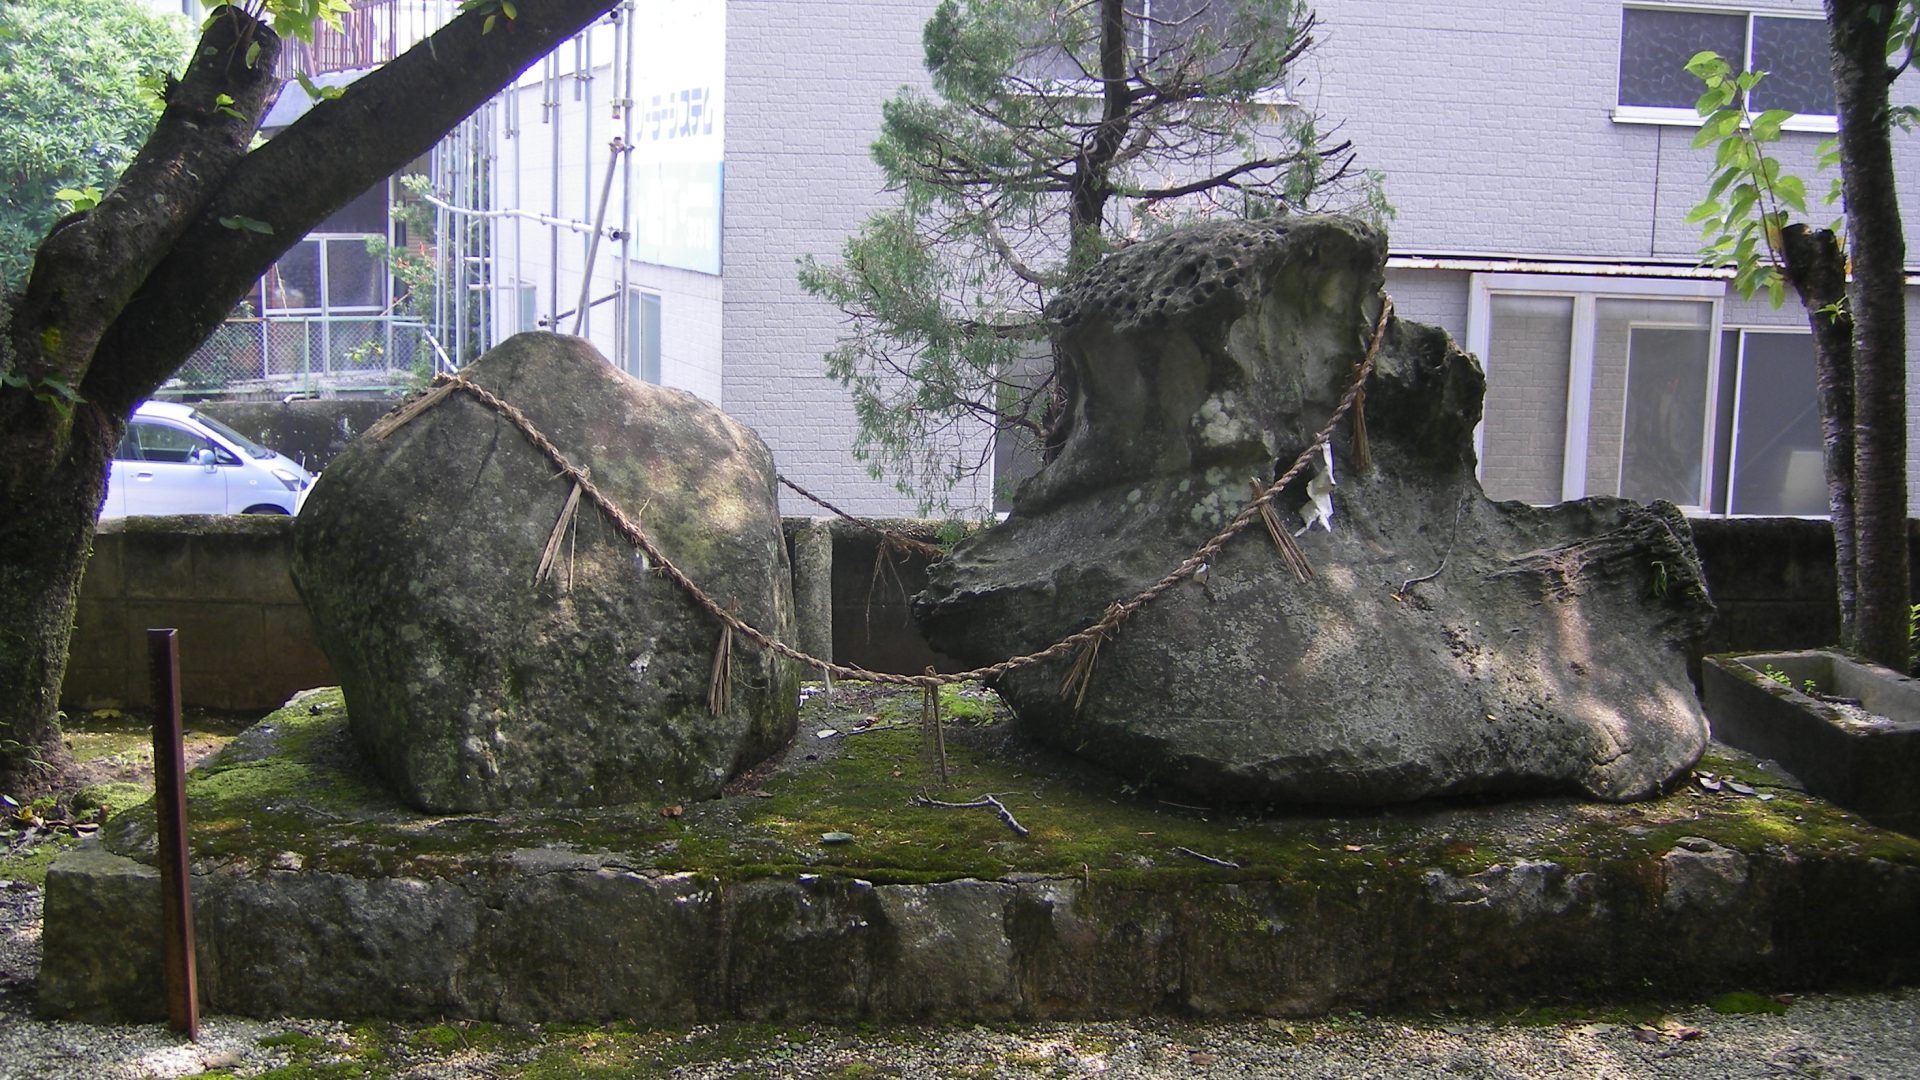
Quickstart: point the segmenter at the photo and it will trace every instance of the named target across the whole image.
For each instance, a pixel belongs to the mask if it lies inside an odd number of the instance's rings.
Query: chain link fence
[[[439,361],[442,353],[423,322],[380,315],[317,315],[234,318],[221,325],[160,391],[161,395],[212,395],[241,398],[344,391],[404,390],[423,385],[437,371],[452,366]]]

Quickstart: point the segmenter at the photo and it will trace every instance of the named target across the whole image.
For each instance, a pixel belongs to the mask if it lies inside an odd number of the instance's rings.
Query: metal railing
[[[316,314],[234,318],[221,325],[159,392],[160,396],[213,395],[239,397],[265,395],[402,389],[424,384],[434,373],[452,367],[424,324],[416,319],[377,314],[321,315]]]
[[[312,43],[286,38],[277,65],[279,76],[289,81],[298,73],[314,77],[335,72],[364,69],[386,63],[444,24],[456,9],[444,0],[352,0],[351,9],[342,13],[340,30],[316,24]]]

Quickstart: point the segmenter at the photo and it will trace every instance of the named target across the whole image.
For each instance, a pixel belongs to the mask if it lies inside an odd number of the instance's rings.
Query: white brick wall
[[[1296,97],[1340,125],[1337,137],[1355,141],[1359,166],[1387,172],[1395,252],[1634,260],[1690,258],[1699,231],[1683,219],[1704,189],[1708,159],[1689,147],[1693,129],[1617,123],[1612,119],[1622,0],[1530,0],[1498,5],[1443,5],[1424,0],[1319,0],[1319,44],[1305,64]],[[851,457],[853,421],[844,390],[823,376],[821,357],[838,335],[838,313],[800,291],[792,274],[799,255],[830,257],[868,212],[889,202],[866,150],[878,130],[879,104],[903,84],[924,84],[918,33],[934,0],[896,0],[843,4],[735,0],[727,12],[728,118],[722,396],[728,410],[763,432],[785,473],[859,513],[899,513],[912,505]],[[1466,339],[1466,274],[1396,270],[1389,281],[1402,315],[1439,324]],[[1800,313],[1728,301],[1728,325],[1793,325]],[[1790,135],[1780,151],[1790,167],[1806,170],[1816,136]],[[1898,176],[1920,176],[1920,140],[1900,139]],[[1818,14],[1819,0],[1757,0],[1750,8]],[[1910,247],[1920,251],[1920,198],[1905,192]],[[1901,99],[1920,100],[1920,78],[1907,77]],[[1910,368],[1920,372],[1920,335],[1914,335]],[[1915,425],[1920,427],[1920,394],[1908,395]],[[1687,7],[1731,6],[1720,0],[1688,0]],[[1920,503],[1920,469],[1909,478]]]
[[[785,475],[856,514],[898,514],[913,508],[887,481],[872,479],[850,452],[855,426],[846,391],[824,375],[823,357],[840,334],[840,315],[834,308],[802,292],[795,279],[796,260],[804,255],[835,258],[844,240],[870,212],[892,202],[867,151],[879,128],[881,103],[905,84],[926,85],[919,36],[935,0],[872,0],[860,3],[795,3],[763,0],[729,4],[727,34],[729,114],[725,214],[724,398],[729,412],[761,431]],[[789,498],[786,512],[811,513],[812,506]]]

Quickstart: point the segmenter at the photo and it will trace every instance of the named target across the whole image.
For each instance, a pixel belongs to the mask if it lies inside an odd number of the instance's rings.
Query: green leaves
[[[262,12],[267,18],[276,34],[309,43],[313,43],[316,27],[325,27],[338,31],[343,30],[343,16],[351,10],[351,0],[253,0],[261,5]]]
[[[215,111],[234,119],[243,121],[247,118],[235,107],[235,99],[224,93],[216,95],[214,107]]]
[[[73,407],[85,400],[72,385],[63,380],[51,376],[34,379],[8,372],[0,372],[0,388],[27,390],[38,400],[53,407],[64,418],[70,418]]]
[[[230,230],[250,232],[263,235],[272,235],[274,231],[273,227],[267,222],[244,216],[234,215],[221,217],[217,220],[219,225]]]
[[[90,208],[86,193],[108,190],[149,133],[160,111],[148,86],[162,83],[166,71],[180,64],[190,47],[185,26],[118,0],[0,0],[0,20],[12,33],[0,37],[0,174],[6,194],[0,198],[0,288],[23,286],[34,250],[56,220],[67,213]]]
[[[89,185],[78,189],[69,187],[61,188],[53,193],[53,198],[63,204],[67,213],[82,212],[97,207],[103,196],[100,187]]]
[[[335,100],[344,94],[346,88],[338,86],[323,86],[316,84],[305,72],[297,72],[295,78],[298,84],[312,102]]]
[[[1796,114],[1786,110],[1767,110],[1755,116],[1748,109],[1749,93],[1764,80],[1764,72],[1734,72],[1718,55],[1703,51],[1688,61],[1687,70],[1703,80],[1706,88],[1695,107],[1704,120],[1692,143],[1695,148],[1715,147],[1715,161],[1705,198],[1687,215],[1687,223],[1702,226],[1702,261],[1733,268],[1733,285],[1745,299],[1764,290],[1774,308],[1784,304],[1787,284],[1781,270],[1784,231],[1790,213],[1807,213],[1805,181],[1784,171],[1780,161],[1763,148],[1780,141],[1785,126]],[[1822,167],[1838,158],[1828,140],[1817,152]]]
[[[459,9],[462,14],[480,12],[485,14],[482,25],[482,34],[492,33],[499,18],[504,17],[510,22],[517,19],[517,6],[510,0],[462,0]]]

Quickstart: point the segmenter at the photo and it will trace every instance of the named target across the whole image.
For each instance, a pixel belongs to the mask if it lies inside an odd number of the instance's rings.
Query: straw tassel
[[[1076,655],[1073,663],[1060,685],[1059,693],[1062,698],[1073,697],[1073,710],[1078,711],[1083,703],[1098,656],[1101,644],[1108,639],[1111,627],[1115,626],[1130,613],[1117,602],[1110,605],[1101,623]]]
[[[1371,472],[1372,464],[1365,415],[1366,396],[1364,383],[1356,393],[1353,405],[1350,411],[1352,444],[1356,468],[1361,473]]]
[[[923,738],[930,743],[936,758],[941,784],[946,785],[949,779],[948,766],[944,743],[944,735],[940,714],[938,694],[940,684],[929,681],[923,685],[922,712]],[[931,678],[937,675],[933,666],[927,666],[924,673]]]
[[[1314,578],[1314,571],[1292,536],[1282,524],[1265,490],[1257,479],[1251,479],[1250,483],[1260,516],[1283,562],[1301,584]]]
[[[730,623],[723,623],[711,671],[709,690],[709,707],[711,715],[719,717],[728,709],[731,700],[733,629]]]
[[[576,480],[561,510],[545,547],[538,567],[534,576],[534,585],[542,583],[551,573],[557,560],[563,538],[569,537],[577,522],[577,512],[583,489],[580,483]],[[572,546],[569,542],[569,556],[567,562],[567,571],[563,591],[570,591],[572,582]]]
[[[425,394],[384,417],[371,426],[365,434],[376,441],[384,440],[391,434],[455,392],[459,385],[458,381],[449,379],[436,386]]]

